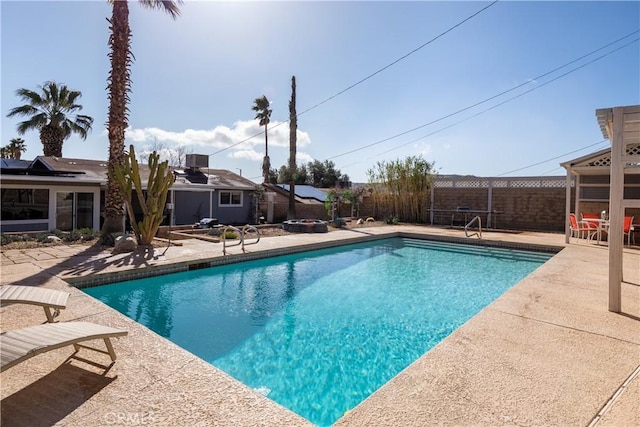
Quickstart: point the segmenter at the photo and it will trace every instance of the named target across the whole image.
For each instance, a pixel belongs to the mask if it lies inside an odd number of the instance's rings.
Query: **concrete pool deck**
[[[354,426],[389,425],[519,425],[640,426],[640,248],[625,248],[621,314],[608,312],[608,247],[582,243],[569,245],[339,420],[335,425]],[[78,283],[97,278],[155,270],[164,270],[196,263],[217,263],[222,257],[222,244],[190,240],[183,245],[119,255],[85,246],[61,246],[38,249],[2,251],[0,283],[42,286],[71,292],[67,307],[59,316],[58,321],[83,320],[128,330],[130,335],[113,341],[119,359],[108,372],[76,361],[64,363],[72,352],[71,346],[39,355],[0,374],[1,425],[160,425],[175,426],[216,425],[252,425],[286,426],[309,425],[307,421],[238,382],[212,366],[70,285],[67,281]],[[302,234],[263,238],[257,245],[247,246],[248,257],[266,253],[284,253],[296,247],[318,246],[336,241],[348,242],[358,238],[400,233],[458,237],[465,235],[459,230],[404,225],[341,230],[323,234]],[[1,331],[42,323],[46,319],[40,306],[11,305],[0,307]],[[564,235],[528,232],[517,234],[483,232],[483,240],[564,247]],[[107,356],[84,353],[89,359],[107,363]],[[239,246],[228,248],[231,257],[242,257]]]

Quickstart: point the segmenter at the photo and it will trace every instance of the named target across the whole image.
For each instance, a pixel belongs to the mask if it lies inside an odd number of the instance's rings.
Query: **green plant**
[[[212,227],[214,228],[210,228],[208,232],[208,235],[216,237],[220,237],[222,233],[220,228],[216,227]]]
[[[125,203],[130,222],[139,245],[150,245],[164,217],[163,213],[169,189],[173,183],[173,175],[168,166],[168,161],[159,162],[159,154],[155,151],[149,155],[149,176],[147,182],[145,194],[141,179],[139,167],[135,152],[134,146],[130,145],[129,155],[125,157],[125,165],[112,167],[110,171],[118,185]],[[134,186],[138,200],[143,212],[143,220],[137,223],[133,209],[132,194]]]
[[[397,225],[399,222],[399,220],[397,216],[392,216],[385,218],[385,223],[391,225]]]
[[[225,240],[230,239],[237,239],[238,237],[237,233],[233,231],[229,230],[228,230],[224,232],[223,237]]]

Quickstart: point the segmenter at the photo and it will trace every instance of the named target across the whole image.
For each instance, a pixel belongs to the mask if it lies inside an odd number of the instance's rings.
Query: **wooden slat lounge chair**
[[[67,300],[70,294],[66,292],[32,286],[25,286],[5,285],[0,287],[0,303],[16,303],[38,305],[43,307],[48,322],[52,323],[59,314],[61,309],[66,308]]]
[[[75,351],[71,357],[81,360],[96,366],[105,367],[101,365],[75,356],[78,351],[83,348],[110,355],[112,362],[116,361],[116,356],[110,338],[126,336],[129,332],[87,322],[61,322],[59,323],[48,323],[0,333],[1,372],[39,354],[70,345],[74,345]],[[103,338],[107,350],[91,347],[80,343],[85,341]]]

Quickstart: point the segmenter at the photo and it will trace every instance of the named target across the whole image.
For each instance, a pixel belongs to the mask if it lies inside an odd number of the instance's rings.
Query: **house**
[[[46,231],[56,229],[67,231],[83,228],[101,229],[108,169],[106,161],[38,156],[34,161],[6,159],[0,159],[1,205],[0,232]],[[173,168],[175,180],[168,197],[165,224],[176,225],[194,224],[203,217],[217,218],[220,223],[231,224],[253,223],[257,204],[254,200],[257,184],[227,170],[208,169],[208,156],[187,155],[188,168]],[[141,178],[144,186],[150,170],[145,165],[140,165]]]

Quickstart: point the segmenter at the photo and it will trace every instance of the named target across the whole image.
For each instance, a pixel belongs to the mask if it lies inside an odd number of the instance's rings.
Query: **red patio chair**
[[[624,217],[623,228],[623,243],[624,241],[624,236],[628,237],[627,238],[627,245],[630,246],[631,238],[632,233],[631,226],[633,223],[634,216],[626,216]]]
[[[570,223],[571,237],[576,237],[579,241],[579,239],[584,238],[588,240],[592,239],[594,235],[596,235],[598,231],[598,227],[592,227],[588,222],[584,221],[578,221],[574,213],[569,214]]]

